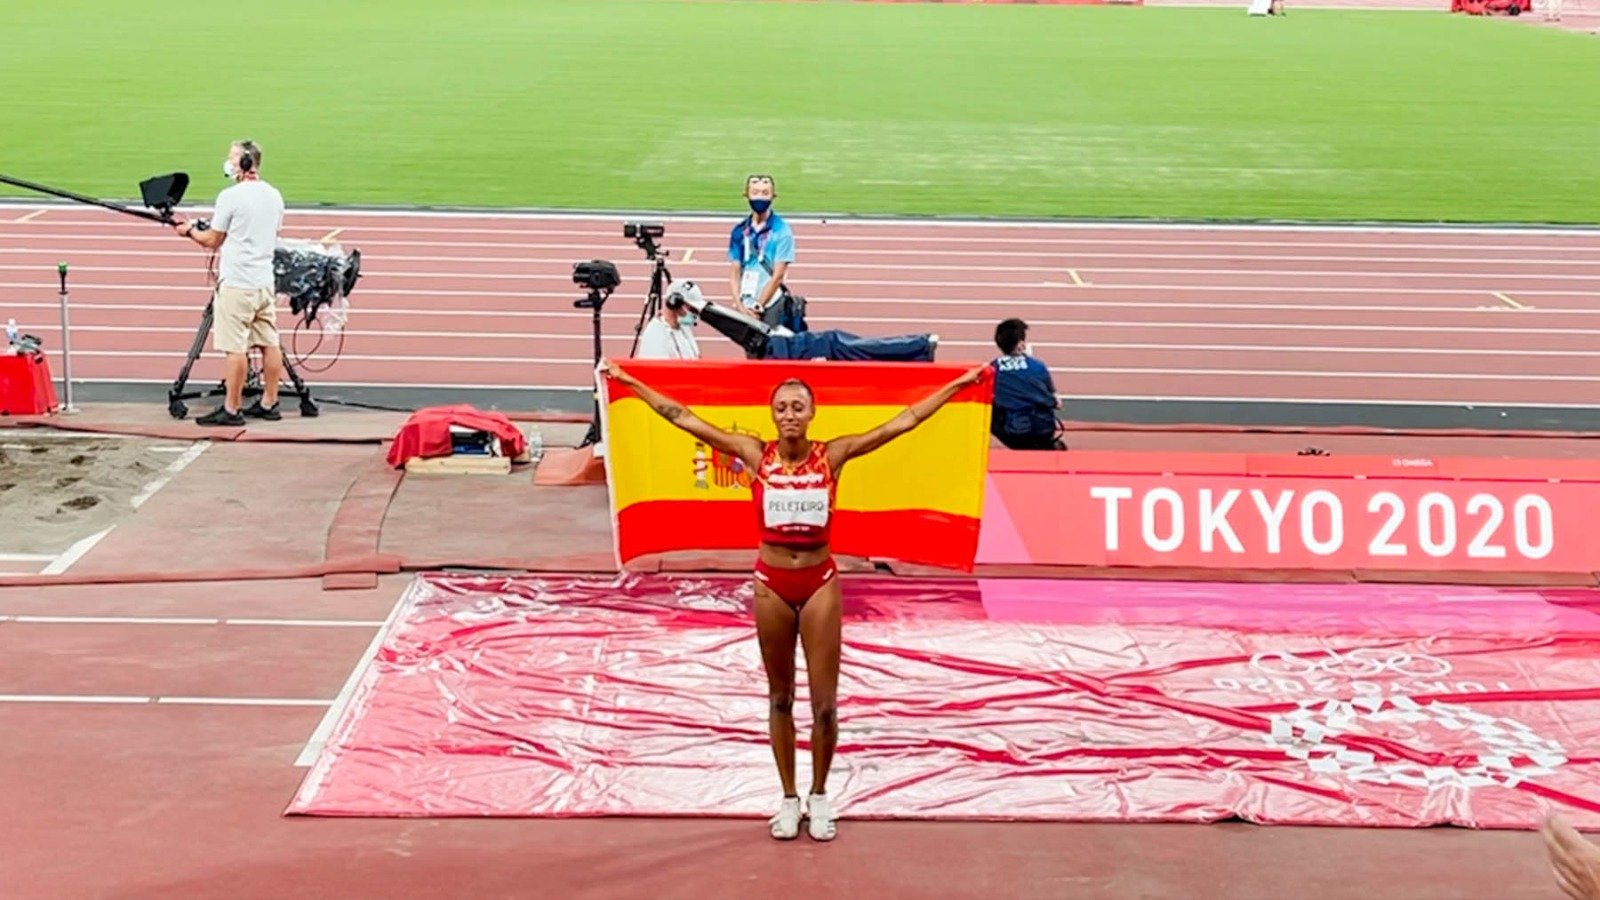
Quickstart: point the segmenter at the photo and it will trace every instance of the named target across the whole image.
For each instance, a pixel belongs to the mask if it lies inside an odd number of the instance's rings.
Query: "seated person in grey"
[[[669,307],[686,307],[698,315],[699,319],[744,348],[748,358],[757,359],[886,361],[905,362],[932,362],[939,338],[933,334],[908,335],[883,338],[869,338],[838,330],[809,331],[797,334],[780,327],[773,327],[743,310],[719,305],[704,299],[699,287],[693,281],[677,281],[671,287],[662,302]]]

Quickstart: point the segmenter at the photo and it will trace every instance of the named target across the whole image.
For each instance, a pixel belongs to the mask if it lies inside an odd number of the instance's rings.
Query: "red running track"
[[[791,283],[812,299],[812,326],[883,335],[928,330],[941,335],[941,359],[987,359],[994,323],[1014,314],[1030,321],[1035,352],[1051,364],[1063,394],[1073,398],[1593,406],[1600,399],[1600,232],[871,222],[795,219],[799,252]],[[586,389],[591,350],[588,312],[572,308],[571,262],[602,257],[617,262],[625,283],[605,309],[606,352],[626,354],[649,277],[642,253],[620,233],[623,217],[292,210],[283,236],[333,240],[362,251],[364,278],[355,293],[344,354],[318,384]],[[0,205],[0,313],[58,348],[56,263],[69,262],[75,379],[169,383],[185,354],[207,296],[204,252],[157,226],[79,207]],[[667,219],[673,275],[702,280],[717,298],[726,292],[725,245],[732,217]],[[702,328],[701,347],[708,356],[737,357],[733,344]],[[197,384],[216,377],[221,369],[209,354],[194,374]]]

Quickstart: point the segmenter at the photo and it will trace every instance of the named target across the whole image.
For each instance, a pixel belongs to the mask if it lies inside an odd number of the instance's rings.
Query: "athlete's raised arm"
[[[919,426],[953,398],[956,394],[969,385],[977,384],[990,368],[986,362],[970,370],[926,398],[910,406],[890,420],[863,434],[844,436],[829,442],[829,464],[835,471],[851,459],[870,453]]]
[[[606,359],[601,365],[604,372],[610,377],[632,390],[658,414],[675,426],[697,438],[713,448],[741,459],[752,471],[759,466],[762,449],[760,441],[756,437],[728,433],[699,418],[686,407],[650,387],[622,369],[613,361]]]

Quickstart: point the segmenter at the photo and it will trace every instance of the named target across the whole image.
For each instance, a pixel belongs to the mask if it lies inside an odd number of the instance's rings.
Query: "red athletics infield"
[[[940,334],[942,360],[989,358],[994,323],[1013,314],[1033,323],[1030,339],[1066,395],[1085,398],[1249,399],[1311,402],[1584,405],[1599,404],[1600,233],[1571,231],[887,223],[795,219],[799,251],[791,281],[812,300],[811,324],[878,336],[930,330]],[[607,353],[627,353],[648,281],[649,267],[614,217],[291,210],[284,237],[329,240],[363,251],[363,278],[356,290],[342,357],[313,384],[551,388],[587,391],[591,351],[589,313],[572,307],[571,263],[598,257],[617,261],[625,283],[604,310]],[[59,348],[56,265],[69,262],[75,377],[92,381],[170,383],[192,339],[207,293],[204,255],[160,226],[75,207],[0,205],[0,314]],[[721,298],[730,217],[669,219],[665,243],[675,277],[699,279]],[[735,358],[735,345],[708,331],[700,341],[707,356]],[[207,355],[192,376],[196,386],[214,382],[218,365]]]
[[[831,790],[843,818],[1211,822],[1229,817],[1270,824],[1532,828],[1554,810],[1585,826],[1600,826],[1600,592],[1153,583],[851,579],[846,586],[845,650],[840,689],[841,737]],[[601,579],[421,577],[408,592],[289,811],[325,815],[446,816],[770,816],[778,795],[767,739],[765,685],[742,581],[641,576]]]

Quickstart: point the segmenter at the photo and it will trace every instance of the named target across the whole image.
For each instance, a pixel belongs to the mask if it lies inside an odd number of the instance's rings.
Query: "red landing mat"
[[[1327,585],[1323,586],[847,579],[840,746],[830,787],[842,816],[855,818],[1209,821],[1234,817],[1261,823],[1404,826],[1532,827],[1553,808],[1583,827],[1600,827],[1600,592]],[[748,588],[738,581],[626,576],[617,579],[426,577],[416,580],[288,812],[296,814],[402,816],[770,815],[780,792],[767,743],[765,684],[748,612]],[[802,736],[810,721],[804,686],[795,710]],[[809,756],[801,740],[801,785],[809,779]]]

